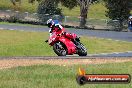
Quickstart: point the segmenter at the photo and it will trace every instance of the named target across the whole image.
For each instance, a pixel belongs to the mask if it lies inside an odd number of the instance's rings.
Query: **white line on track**
[[[132,51],[128,51],[124,52],[115,52],[109,53],[105,53],[93,54],[89,54],[88,56],[101,55],[106,55],[111,54],[115,54],[128,53],[132,53]]]
[[[105,38],[98,37],[96,38],[104,39],[112,41],[121,42],[127,42],[129,41],[117,40],[117,39]]]
[[[0,28],[0,30],[3,30],[5,28]]]
[[[11,30],[15,30],[13,29],[8,29]]]

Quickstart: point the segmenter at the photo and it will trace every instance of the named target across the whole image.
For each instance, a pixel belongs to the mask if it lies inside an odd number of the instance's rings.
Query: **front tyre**
[[[83,44],[81,43],[79,43],[78,48],[78,55],[81,56],[87,56],[87,50]]]
[[[57,42],[53,45],[53,49],[55,53],[59,56],[66,56],[67,52],[66,46],[61,42]]]

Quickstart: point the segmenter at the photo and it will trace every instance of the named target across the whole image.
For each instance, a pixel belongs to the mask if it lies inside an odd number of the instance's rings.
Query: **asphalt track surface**
[[[31,57],[23,56],[25,57],[21,56],[17,56],[19,57],[0,57],[0,60],[5,59],[9,60],[12,59],[36,59],[45,60],[54,59],[52,60],[59,59],[63,59],[61,60],[65,59],[69,59],[73,60],[76,59],[74,60],[78,59],[76,60],[84,59],[82,60],[89,59],[94,59],[92,60],[97,59],[124,59],[124,58],[128,59],[132,59],[132,57],[102,57],[98,56],[100,57],[94,56],[85,56],[87,57],[83,56],[85,57],[78,56],[80,57],[76,56],[29,56]]]
[[[121,32],[109,31],[105,31],[91,30],[86,30],[84,29],[80,30],[82,29],[76,30],[78,29],[74,30],[76,29],[68,29],[70,30],[67,29],[68,32],[75,33],[79,35],[92,36],[98,37],[101,38],[107,38],[115,40],[125,41],[132,42],[132,32]],[[38,27],[26,26],[14,25],[16,24],[12,25],[4,24],[0,24],[0,28],[9,29],[16,30],[31,31],[41,31],[39,32],[43,31],[47,31],[50,30],[46,27]]]
[[[74,29],[66,29],[68,32],[75,33],[81,36],[83,35],[86,36],[91,36],[101,38],[106,38],[112,40],[119,41],[123,41],[132,42],[132,32],[122,32],[106,31],[91,30],[79,29],[80,30]],[[36,31],[41,32],[45,31],[43,32],[48,32],[49,29],[46,27],[39,27],[35,26],[37,27],[27,26],[22,26],[14,24],[13,25],[5,24],[0,24],[0,29],[16,30],[25,31]],[[132,51],[129,51],[125,52],[119,52],[109,53],[93,54],[87,56],[89,57],[132,57]]]

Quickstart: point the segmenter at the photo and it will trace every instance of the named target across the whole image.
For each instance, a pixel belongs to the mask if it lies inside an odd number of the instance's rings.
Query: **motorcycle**
[[[63,56],[77,54],[80,56],[87,56],[87,50],[84,45],[80,42],[80,37],[79,37],[74,33],[68,33],[64,32],[64,28],[63,31],[53,31],[53,32],[48,41],[49,45],[54,47],[53,48],[53,49],[55,53],[59,56]]]

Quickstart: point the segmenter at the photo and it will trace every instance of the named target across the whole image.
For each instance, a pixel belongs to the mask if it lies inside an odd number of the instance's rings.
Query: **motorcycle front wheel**
[[[78,50],[78,55],[81,56],[87,56],[87,50],[85,46],[81,43],[79,41]]]
[[[57,42],[53,45],[53,49],[55,53],[59,56],[66,56],[67,54],[67,50],[65,45],[61,42]]]

